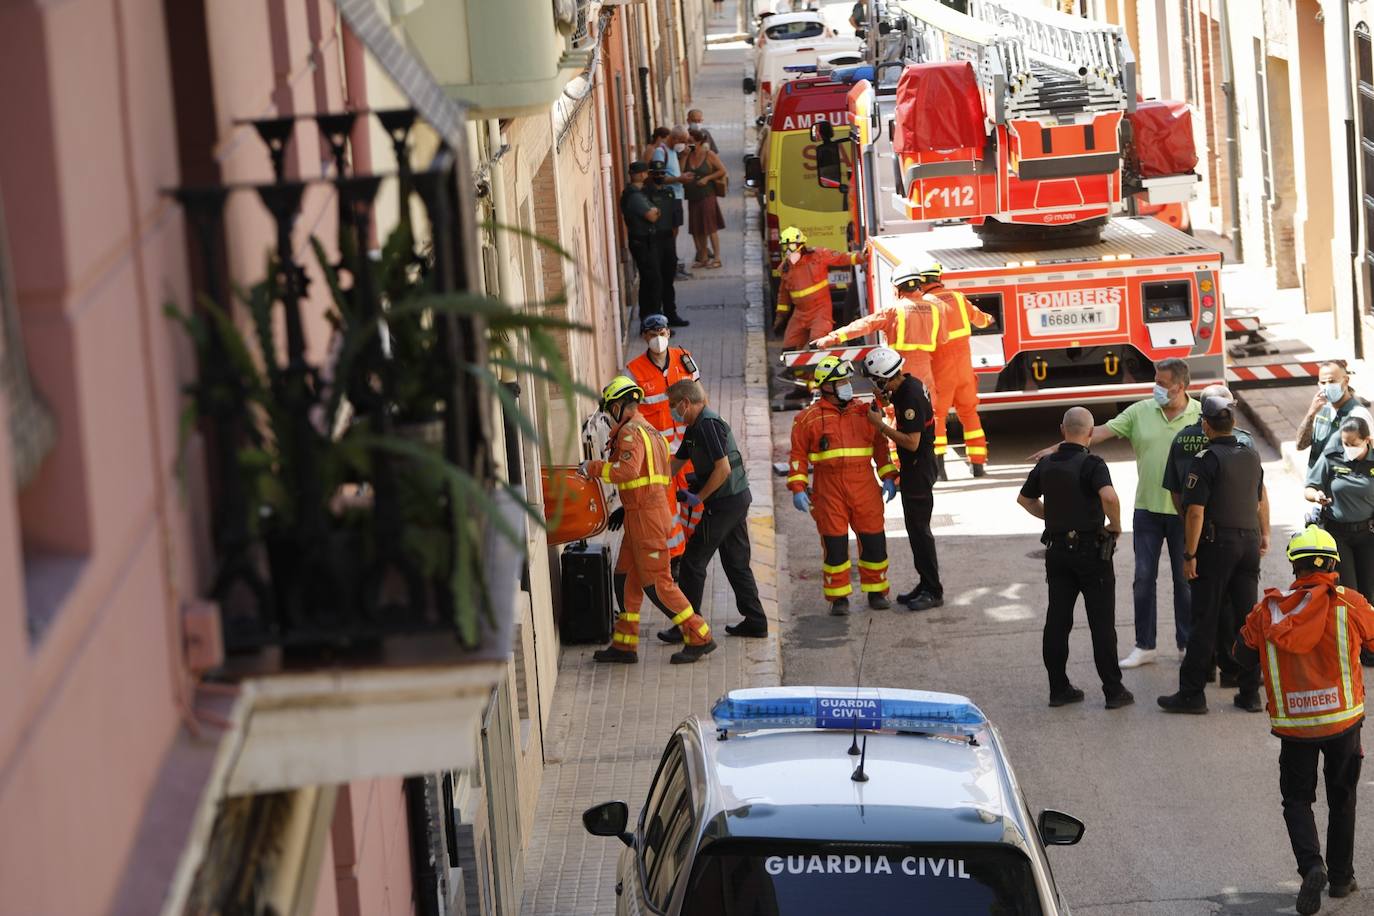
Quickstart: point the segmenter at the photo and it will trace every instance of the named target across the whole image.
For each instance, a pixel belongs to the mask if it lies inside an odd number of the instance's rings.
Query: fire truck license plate
[[[1028,329],[1031,336],[1048,336],[1085,331],[1091,332],[1114,329],[1117,323],[1115,306],[1103,306],[1089,307],[1032,308],[1027,312]]]
[[[833,286],[847,286],[850,279],[850,270],[829,270],[829,283]]]

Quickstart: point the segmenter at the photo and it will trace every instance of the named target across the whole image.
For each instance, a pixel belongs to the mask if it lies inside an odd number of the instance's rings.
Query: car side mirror
[[[622,801],[610,801],[588,808],[582,816],[584,827],[592,836],[617,837],[628,847],[634,848],[634,836],[626,831],[629,817],[628,805]]]
[[[1080,841],[1085,831],[1083,822],[1068,814],[1047,808],[1041,812],[1038,819],[1038,828],[1042,841],[1046,845],[1075,845]]]
[[[751,187],[758,187],[762,185],[764,181],[764,177],[762,165],[760,158],[754,155],[749,155],[744,158],[745,182],[746,186]]]
[[[756,83],[754,78],[750,77],[745,77],[743,80],[743,90],[744,94],[753,94],[756,90]]]
[[[834,131],[833,127],[828,121],[818,120],[812,124],[810,131],[810,137],[813,142],[824,144],[829,144],[833,143]]]

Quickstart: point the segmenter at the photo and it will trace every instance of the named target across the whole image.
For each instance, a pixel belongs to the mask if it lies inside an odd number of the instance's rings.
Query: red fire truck
[[[1225,379],[1223,322],[1219,281],[1221,253],[1153,218],[1121,215],[1134,194],[1157,204],[1186,201],[1197,179],[1187,109],[1172,103],[1137,103],[1133,60],[1122,29],[1013,0],[976,0],[965,15],[932,0],[872,1],[870,12],[870,59],[884,62],[849,75],[853,170],[844,170],[836,148],[818,152],[818,177],[831,186],[847,180],[854,237],[872,242],[870,262],[860,271],[863,312],[892,300],[891,272],[905,260],[930,259],[942,263],[945,286],[961,291],[998,320],[973,338],[972,351],[984,410],[1038,404],[1123,401],[1149,394],[1155,361],[1172,356],[1188,360],[1195,389]],[[827,352],[856,359],[864,347],[785,353],[783,360],[798,376]]]

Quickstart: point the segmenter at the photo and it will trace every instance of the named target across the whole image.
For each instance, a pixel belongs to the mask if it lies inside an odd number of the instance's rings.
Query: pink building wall
[[[179,608],[205,586],[207,523],[194,469],[187,487],[175,476],[181,386],[193,366],[180,332],[161,315],[164,301],[190,302],[183,221],[178,207],[160,193],[179,183],[176,118],[162,0],[14,0],[0,5],[0,185],[25,347],[36,386],[58,420],[58,444],[22,495],[9,486],[13,460],[8,437],[0,430],[0,642],[0,916],[102,914],[122,881],[135,835],[178,721],[186,686],[180,655]],[[251,3],[206,3],[219,142],[214,151],[225,181],[269,181],[268,157],[251,128],[232,124],[234,118],[341,108],[345,92],[334,8],[327,0]],[[339,816],[348,815],[350,843],[332,849],[322,870],[315,912],[375,914],[412,912],[404,800],[399,779],[357,783],[340,794]],[[227,229],[232,273],[242,283],[260,277],[273,226],[253,194],[238,194],[231,205]],[[334,202],[328,187],[309,192],[294,242],[304,255],[312,231],[332,249]],[[44,582],[66,589],[39,638],[29,639],[25,598]],[[312,127],[301,126],[294,146],[292,174],[318,178],[326,152]],[[315,354],[324,352],[323,282],[316,278],[309,334]],[[365,105],[365,87],[353,87],[349,97]]]

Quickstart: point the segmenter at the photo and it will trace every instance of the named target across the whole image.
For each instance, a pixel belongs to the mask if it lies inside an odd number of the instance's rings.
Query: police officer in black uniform
[[[1183,506],[1184,486],[1193,458],[1209,444],[1200,419],[1178,431],[1170,447],[1162,483],[1164,489],[1170,493],[1176,511],[1181,518],[1185,515]],[[1220,687],[1238,687],[1239,668],[1229,652],[1248,612],[1247,608],[1233,609],[1228,598],[1224,597],[1219,612],[1214,667],[1220,671]],[[1213,384],[1200,391],[1200,398],[1219,397],[1234,405],[1236,399],[1225,385]],[[1249,432],[1238,427],[1232,431],[1240,445],[1254,449],[1254,440]],[[1217,675],[1209,668],[1207,681],[1211,683]]]
[[[1029,474],[1016,500],[1032,515],[1043,520],[1048,603],[1041,649],[1050,684],[1049,706],[1056,707],[1083,701],[1084,692],[1070,683],[1066,670],[1074,605],[1082,593],[1093,646],[1093,655],[1108,710],[1133,704],[1134,696],[1124,687],[1117,657],[1115,622],[1115,581],[1112,557],[1120,531],[1120,504],[1105,461],[1088,451],[1095,419],[1085,407],[1072,407],[1065,413],[1061,427],[1063,439],[1056,451],[1039,460]]]
[[[672,285],[675,263],[664,278],[663,250],[673,251],[670,208],[657,198],[658,186],[649,184],[649,166],[640,160],[629,165],[629,180],[620,197],[620,210],[626,226],[628,246],[639,277],[638,305],[641,315],[662,314],[667,315],[670,326],[680,327],[689,324],[676,315],[675,296]],[[666,301],[674,303],[669,311]],[[669,299],[665,300],[665,284]]]
[[[886,347],[876,347],[867,354],[861,364],[861,372],[873,383],[877,399],[867,415],[869,422],[896,445],[899,459],[900,487],[903,511],[918,582],[912,590],[897,596],[897,601],[915,612],[943,605],[943,587],[940,581],[935,541],[931,528],[934,483],[937,475],[937,463],[934,451],[934,418],[930,396],[921,381],[903,371],[904,360],[896,351]],[[890,404],[894,412],[895,428],[884,421],[879,404]]]
[[[665,219],[656,228],[654,239],[654,254],[657,259],[660,277],[660,295],[661,313],[668,317],[670,327],[683,327],[690,324],[679,316],[676,305],[675,282],[678,271],[678,262],[674,232],[671,219]],[[668,179],[667,164],[663,159],[649,162],[649,181],[646,185],[646,190],[657,207],[665,214],[671,214],[675,207],[680,209],[683,203],[676,197]]]
[[[1178,692],[1158,698],[1158,705],[1168,713],[1207,713],[1204,690],[1216,643],[1218,614],[1226,597],[1234,608],[1253,608],[1257,602],[1260,558],[1267,549],[1269,522],[1263,487],[1263,473],[1258,453],[1238,443],[1234,433],[1234,405],[1223,397],[1204,397],[1201,407],[1203,429],[1209,445],[1193,459],[1184,483],[1184,571],[1191,584],[1193,624],[1180,671]],[[1232,702],[1240,709],[1261,712],[1258,668],[1253,664],[1238,665],[1238,689]]]

